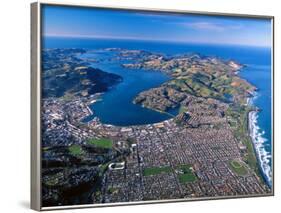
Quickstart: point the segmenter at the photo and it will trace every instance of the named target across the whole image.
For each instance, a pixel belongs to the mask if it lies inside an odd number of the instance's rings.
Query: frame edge
[[[31,104],[31,165],[31,185],[30,204],[30,208],[34,210],[40,211],[41,209],[41,165],[40,158],[41,160],[40,138],[40,134],[39,132],[41,124],[40,123],[40,36],[39,38],[40,30],[40,3],[35,2],[31,4],[31,57]]]
[[[147,8],[138,7],[112,6],[95,4],[63,3],[41,0],[37,2],[31,3],[31,205],[31,209],[38,211],[60,210],[71,209],[77,209],[101,207],[124,206],[137,205],[154,204],[183,202],[194,201],[217,200],[226,199],[249,198],[275,196],[274,183],[271,193],[267,195],[247,196],[240,196],[230,197],[232,196],[213,198],[185,199],[155,201],[115,203],[111,204],[89,204],[65,206],[47,207],[43,207],[41,201],[42,196],[41,189],[41,116],[40,112],[41,108],[41,56],[41,6],[47,5],[76,7],[88,7],[102,9],[107,9],[131,11],[163,12],[185,14],[185,13],[196,14],[217,15],[224,16],[241,17],[258,18],[271,19],[273,31],[272,33],[273,39],[272,45],[273,51],[272,57],[273,73],[274,74],[274,21],[275,16],[267,15],[237,14],[217,12],[197,11],[193,11],[173,9]],[[273,78],[273,106],[274,109],[274,76]],[[274,128],[274,120],[273,122],[273,130]],[[274,180],[274,172],[273,174],[273,182]]]

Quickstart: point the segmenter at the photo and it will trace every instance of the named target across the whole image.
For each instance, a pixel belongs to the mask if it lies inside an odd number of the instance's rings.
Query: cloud
[[[225,27],[214,23],[208,22],[195,22],[193,23],[184,23],[182,24],[186,27],[192,28],[198,30],[206,30],[210,31],[208,30],[214,31],[221,32],[225,30]]]
[[[186,23],[188,22],[180,23],[183,26],[197,30],[201,30],[217,32],[222,32],[228,30],[240,30],[242,27],[242,25],[234,25],[232,24],[224,25],[211,22],[207,22],[203,21],[202,22],[198,22]]]
[[[216,32],[221,32],[229,30],[239,30],[243,28],[244,28],[242,24],[238,23],[237,22],[237,21],[230,20],[226,18],[223,20],[217,19],[215,16],[210,18],[206,17],[204,17],[188,16],[184,14],[165,14],[157,13],[143,12],[139,12],[135,15],[145,18],[149,18],[151,22],[160,22],[164,24],[170,24],[174,25],[174,24],[195,30],[209,31]]]

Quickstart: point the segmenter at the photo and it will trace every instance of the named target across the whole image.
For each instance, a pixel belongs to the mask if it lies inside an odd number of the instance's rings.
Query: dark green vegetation
[[[99,175],[102,176],[105,171],[107,170],[108,166],[110,163],[108,162],[100,165],[99,164],[100,171]]]
[[[88,144],[77,144],[62,146],[49,146],[43,149],[42,172],[43,173],[42,186],[45,192],[51,192],[51,194],[45,193],[43,198],[44,206],[51,206],[60,204],[61,205],[79,204],[88,203],[92,201],[91,195],[94,194],[96,195],[95,199],[99,199],[99,192],[103,175],[111,161],[118,161],[121,154],[112,148],[112,141],[103,137],[102,139],[88,140],[96,145]]]
[[[109,88],[122,80],[120,76],[102,71],[102,70],[93,68],[88,66],[88,64],[84,62],[76,56],[85,53],[85,50],[81,49],[48,49],[43,51],[43,61],[42,59],[43,67],[43,98],[52,97],[61,97],[65,100],[71,100],[75,96],[79,96],[86,97],[93,94],[100,92],[106,92]]]
[[[166,112],[172,108],[179,109],[179,114],[173,119],[180,127],[195,128],[200,128],[201,123],[196,123],[196,116],[200,118],[210,115],[224,121],[217,124],[211,125],[205,122],[203,127],[210,129],[222,128],[221,123],[227,128],[231,128],[230,135],[233,132],[238,142],[245,145],[246,150],[240,151],[244,161],[226,161],[230,169],[236,174],[240,176],[246,175],[254,169],[259,175],[258,166],[251,140],[248,133],[248,114],[251,108],[246,105],[246,100],[255,89],[247,82],[239,78],[236,73],[240,66],[231,62],[222,61],[218,59],[193,55],[178,57],[164,57],[146,52],[139,56],[138,51],[134,51],[134,57],[139,66],[129,65],[133,68],[146,68],[167,73],[173,78],[159,87],[142,92],[135,98],[134,102],[155,110]],[[59,129],[53,129],[53,135],[44,138],[43,156],[42,161],[43,178],[42,182],[44,193],[43,201],[45,206],[58,205],[58,201],[62,205],[104,202],[102,186],[109,164],[113,163],[112,168],[122,167],[116,162],[126,162],[128,155],[132,152],[131,145],[137,143],[136,138],[122,138],[115,136],[108,137],[104,130],[93,130],[89,136],[84,136],[78,131],[74,137],[67,132],[61,138],[61,128],[70,124],[75,126],[79,130],[89,131],[90,126],[82,123],[72,115],[71,110],[62,118],[56,118],[46,124],[46,130],[49,125],[53,128],[57,125]],[[63,103],[64,107],[57,111],[68,112],[66,106],[74,100],[88,100],[93,93],[105,91],[120,80],[119,77],[90,67],[76,56],[85,52],[77,49],[55,49],[44,51],[43,61],[44,71],[43,75],[44,79],[43,92],[45,97]],[[168,175],[174,175],[181,184],[197,183],[198,178],[190,165],[171,166],[144,168],[143,176]],[[110,195],[118,192],[117,188],[108,188]],[[220,146],[214,146],[212,151],[217,152],[222,151]],[[81,112],[83,108],[77,107],[74,112]],[[88,138],[94,134],[101,138]],[[124,144],[113,143],[118,140],[124,142]],[[126,54],[131,57],[129,50]],[[124,173],[128,174],[125,167]],[[58,114],[55,108],[54,114]],[[196,111],[200,112],[195,116]]]
[[[249,112],[253,110],[251,107],[246,106],[234,105],[233,103],[226,113],[229,119],[229,123],[234,132],[235,137],[240,141],[246,146],[247,151],[244,156],[244,161],[259,175],[259,171],[258,162],[256,158],[255,152],[251,137],[249,136],[248,131],[249,133],[248,124],[248,116]]]
[[[203,98],[212,98],[227,103],[235,102],[236,104],[241,105],[246,104],[246,98],[256,89],[246,81],[240,78],[237,74],[237,72],[242,66],[232,61],[225,61],[210,57],[205,57],[198,55],[186,55],[174,57],[167,57],[163,55],[155,54],[145,55],[145,57],[133,64],[124,64],[125,67],[139,69],[147,69],[164,72],[170,75],[173,78],[159,87],[142,92],[134,99],[134,103],[143,105],[148,108],[162,111],[166,111],[171,108],[180,107],[185,99],[187,95]]]
[[[193,172],[192,169],[191,165],[181,165],[179,166],[178,166],[176,170],[177,170],[178,176],[180,183],[186,183],[193,182],[197,180],[197,178]]]
[[[108,191],[110,194],[118,193],[119,189],[117,188],[109,188]]]
[[[63,178],[63,176],[62,172],[58,172],[58,173],[48,176],[50,177],[46,180],[45,184],[49,186],[54,186],[58,184],[61,178]]]
[[[164,166],[166,167],[157,167],[145,168],[143,172],[143,175],[146,176],[156,175],[164,173],[168,173],[172,172],[172,168],[168,166]]]
[[[248,174],[248,170],[245,166],[243,162],[239,162],[239,161],[234,160],[230,162],[229,161],[229,165],[232,171],[238,175],[243,176],[247,174]]]
[[[109,163],[113,160],[120,157],[120,153],[113,149],[112,141],[104,138],[96,140],[92,139],[85,144],[77,140],[77,136],[75,137],[60,130],[53,129],[53,134],[45,133],[51,137],[45,135],[43,138],[42,157],[42,171],[43,175],[42,186],[44,193],[43,198],[44,206],[61,205],[80,204],[92,202],[90,197],[92,188],[97,189],[96,194],[100,188],[101,180],[103,174],[106,170]],[[58,108],[58,114],[60,109],[65,112],[66,117],[55,118],[54,126],[63,126],[68,116],[76,118],[74,115],[67,115],[68,109],[68,103],[74,100],[90,100],[94,94],[106,91],[123,79],[120,76],[105,72],[99,69],[91,68],[89,63],[80,59],[79,55],[84,54],[86,51],[82,49],[46,49],[42,51],[42,92],[43,100],[52,100],[59,105],[62,104],[61,108]],[[88,128],[87,126],[76,119],[72,121],[78,129]],[[79,107],[77,107],[77,117],[81,116],[81,112]],[[43,129],[49,129],[46,125]],[[61,142],[59,138],[64,138]],[[56,139],[52,139],[55,135]]]
[[[197,180],[197,178],[193,172],[192,169],[191,165],[179,165],[176,169],[175,167],[175,171],[178,175],[179,181],[184,184],[185,183],[193,182]],[[160,175],[158,174],[170,173],[174,171],[171,167],[167,166],[163,167],[157,167],[145,168],[143,172],[143,175],[145,176]]]
[[[167,111],[172,108],[179,107],[179,114],[174,121],[179,125],[186,125],[190,117],[183,113],[189,111],[187,104],[190,96],[201,99],[196,103],[198,106],[202,105],[198,102],[203,101],[208,104],[213,98],[223,104],[227,104],[227,110],[221,111],[221,116],[226,118],[237,140],[246,147],[246,150],[242,150],[243,161],[261,177],[260,171],[253,144],[249,134],[248,123],[248,115],[250,111],[255,110],[247,105],[247,99],[251,97],[256,88],[245,80],[239,77],[237,73],[243,66],[233,61],[224,61],[217,58],[200,56],[201,55],[186,55],[174,57],[167,57],[160,54],[146,53],[140,60],[133,64],[124,64],[124,67],[139,69],[146,69],[164,72],[171,76],[171,80],[163,84],[159,87],[142,92],[134,99],[134,103],[139,104],[148,108],[160,111]],[[192,129],[198,127],[197,125],[191,125]],[[219,124],[213,128],[220,128]],[[239,171],[241,175],[244,171]],[[184,181],[184,176],[180,179]],[[216,105],[211,106],[215,109]]]
[[[90,139],[86,142],[91,145],[95,145],[96,147],[103,148],[111,149],[113,144],[112,145],[112,141],[110,139],[104,138],[99,139],[93,138],[94,139]]]
[[[170,75],[172,79],[158,87],[140,93],[134,100],[135,103],[154,110],[166,111],[172,108],[179,107],[179,114],[175,120],[178,125],[185,123],[189,119],[183,113],[188,111],[187,103],[191,97],[202,99],[195,103],[199,106],[201,100],[208,104],[212,98],[222,103],[227,105],[227,110],[220,112],[222,117],[226,116],[228,122],[233,131],[234,135],[240,142],[246,146],[246,151],[242,153],[244,161],[258,174],[260,174],[254,148],[249,134],[248,125],[248,113],[253,109],[247,106],[247,99],[251,97],[256,88],[245,80],[239,77],[237,73],[243,66],[233,61],[224,61],[217,58],[200,56],[201,55],[186,55],[174,57],[168,57],[163,55],[146,53],[142,59],[133,64],[124,64],[124,67],[139,69],[147,69],[164,72]],[[217,106],[213,105],[214,109]],[[195,125],[191,127],[197,127]]]
[[[79,155],[83,154],[83,150],[80,145],[72,145],[69,147],[69,151],[72,155],[77,156],[81,156]]]

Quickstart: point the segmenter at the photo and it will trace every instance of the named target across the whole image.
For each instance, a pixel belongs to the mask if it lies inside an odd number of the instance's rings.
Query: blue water
[[[242,70],[239,75],[254,85],[258,88],[258,92],[253,104],[261,109],[258,115],[257,120],[258,130],[260,134],[258,140],[263,142],[263,150],[257,149],[257,152],[266,152],[268,162],[265,163],[269,169],[264,168],[264,164],[260,163],[267,181],[271,186],[271,139],[272,137],[271,114],[271,48],[243,46],[217,45],[158,42],[123,40],[97,39],[60,38],[48,38],[44,39],[43,48],[84,48],[89,49],[114,48],[137,49],[145,50],[169,55],[189,53],[199,53],[203,55],[219,57],[226,60],[232,59],[248,66]],[[102,96],[102,101],[91,106],[103,122],[119,125],[124,125],[148,123],[152,123],[167,119],[169,115],[163,114],[146,109],[132,103],[133,97],[141,91],[158,86],[170,78],[160,73],[143,71],[139,70],[135,71],[124,69],[113,63],[108,62],[106,63],[97,63],[92,65],[102,69],[105,71],[115,73],[120,75],[124,78],[122,83],[121,83]],[[266,162],[261,157],[260,162]],[[258,141],[253,142],[258,144]]]
[[[136,95],[143,91],[159,86],[170,79],[169,76],[159,72],[144,70],[133,70],[124,68],[120,66],[121,61],[110,60],[115,56],[115,54],[107,51],[96,51],[98,52],[93,52],[82,55],[81,58],[94,58],[98,60],[98,63],[92,63],[92,66],[103,70],[112,73],[122,76],[123,81],[101,96],[102,100],[95,103],[90,106],[94,113],[103,123],[121,126],[155,123],[172,118],[173,114],[177,114],[176,109],[169,111],[171,114],[162,113],[145,108],[132,102]]]

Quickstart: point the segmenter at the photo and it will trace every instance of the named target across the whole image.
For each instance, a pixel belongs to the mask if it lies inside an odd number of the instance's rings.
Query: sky
[[[45,5],[42,10],[43,36],[74,37],[100,38],[115,39],[125,39],[163,41],[195,43],[222,44],[271,47],[271,19],[246,18],[208,15],[180,14],[153,12],[131,11],[90,8]]]

